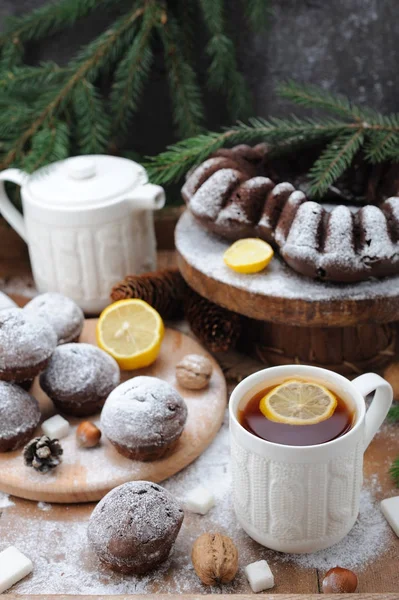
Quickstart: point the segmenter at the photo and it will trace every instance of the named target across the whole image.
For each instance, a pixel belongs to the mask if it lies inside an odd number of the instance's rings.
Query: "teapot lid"
[[[128,159],[106,155],[84,155],[70,158],[56,162],[40,169],[28,177],[26,184],[26,189],[29,195],[39,204],[74,209],[96,207],[108,201],[119,198],[122,194],[131,190],[138,185],[146,183],[148,179],[145,169],[140,165]]]

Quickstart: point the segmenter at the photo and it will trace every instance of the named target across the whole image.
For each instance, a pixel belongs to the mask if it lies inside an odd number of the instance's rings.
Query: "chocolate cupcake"
[[[23,309],[33,315],[37,315],[48,321],[53,327],[57,335],[59,345],[71,342],[77,342],[82,331],[84,322],[84,314],[80,307],[71,299],[59,293],[44,293],[32,299]]]
[[[187,408],[183,399],[171,385],[157,378],[144,376],[138,376],[118,386],[109,396],[104,406],[101,416],[102,431],[118,451],[122,455],[134,460],[149,461],[161,458],[175,445],[182,434],[187,417]]]
[[[144,481],[136,481],[123,484],[109,492],[96,506],[89,521],[88,532],[89,543],[103,564],[115,571],[128,574],[143,574],[155,568],[167,559],[183,522],[184,513],[177,501],[169,492],[159,485]]]
[[[0,311],[0,380],[6,381],[25,382],[33,378],[39,373],[45,369],[57,344],[57,336],[52,326],[45,320],[36,315],[32,315],[19,308],[11,308]]]
[[[80,416],[86,416],[94,414],[100,410],[111,391],[120,383],[120,371],[118,365],[114,359],[102,350],[89,344],[79,343],[71,343],[58,346],[53,355],[47,368],[40,378],[40,384],[42,388],[60,411],[69,415]]]
[[[5,452],[14,450],[26,444],[31,438],[40,420],[40,412],[37,400],[19,386],[8,382],[0,381],[0,452]]]

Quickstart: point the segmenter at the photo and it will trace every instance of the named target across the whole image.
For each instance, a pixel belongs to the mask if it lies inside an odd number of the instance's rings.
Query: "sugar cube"
[[[42,429],[43,433],[51,439],[61,439],[67,436],[69,432],[69,422],[59,415],[55,415],[42,423]]]
[[[380,507],[383,514],[391,527],[397,536],[399,537],[399,495],[394,497],[388,498],[381,501]]]
[[[0,593],[1,593],[8,589],[26,576],[32,571],[33,567],[31,560],[28,558],[16,548],[11,546],[1,552],[0,553]]]
[[[266,560],[261,560],[250,564],[245,567],[245,573],[251,588],[254,593],[260,592],[270,588],[274,587],[274,577],[270,568]]]
[[[212,493],[208,490],[202,486],[198,486],[190,491],[185,497],[184,502],[184,507],[189,511],[203,515],[207,514],[211,508],[215,505],[215,499]]]

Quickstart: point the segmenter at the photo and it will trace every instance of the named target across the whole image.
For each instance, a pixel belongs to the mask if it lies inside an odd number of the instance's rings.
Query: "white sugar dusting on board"
[[[315,554],[289,556],[263,548],[249,539],[237,523],[232,506],[229,460],[229,439],[226,413],[224,425],[212,444],[196,462],[163,484],[173,495],[182,499],[188,490],[201,485],[211,490],[216,497],[216,506],[205,516],[187,513],[172,554],[161,568],[147,575],[139,577],[116,574],[102,567],[87,545],[87,520],[79,519],[79,507],[69,506],[64,521],[52,521],[52,511],[47,513],[37,509],[37,514],[22,515],[24,526],[18,533],[7,527],[7,516],[6,511],[0,520],[0,551],[12,543],[33,560],[34,569],[32,574],[13,588],[13,592],[23,594],[89,594],[98,595],[162,593],[166,594],[251,593],[243,571],[243,565],[265,558],[274,572],[278,591],[279,575],[287,561],[306,569],[326,569],[339,565],[353,569],[360,574],[366,570],[369,563],[381,556],[388,550],[391,533],[373,496],[379,489],[378,476],[372,475],[361,495],[359,518],[354,528],[343,541],[330,549]],[[218,531],[232,537],[240,547],[240,569],[233,584],[212,588],[202,586],[192,568],[190,557],[193,542],[203,532]],[[171,570],[178,576],[171,577]]]
[[[16,505],[15,504],[10,498],[9,495],[2,492],[0,492],[0,510],[6,508]]]
[[[396,297],[399,289],[399,276],[392,277],[379,280],[368,280],[353,284],[337,284],[316,281],[297,274],[276,256],[264,272],[253,275],[242,275],[231,270],[223,263],[223,253],[229,247],[229,243],[205,231],[187,210],[177,225],[175,237],[176,247],[188,263],[206,275],[224,284],[258,294],[291,299],[314,300],[323,301],[352,299],[361,300]],[[200,247],[202,252],[197,252]]]

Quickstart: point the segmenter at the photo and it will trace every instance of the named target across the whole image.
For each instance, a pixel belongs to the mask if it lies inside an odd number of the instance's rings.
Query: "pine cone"
[[[242,317],[238,314],[223,308],[211,302],[189,289],[185,302],[185,316],[193,332],[198,338],[203,343],[213,352],[225,352],[235,347],[241,333],[242,327]]]
[[[159,312],[162,318],[167,319],[177,319],[183,317],[183,300],[187,290],[187,286],[178,269],[166,269],[161,271],[147,273],[142,275],[129,275],[122,281],[114,286],[111,292],[111,297],[112,301],[130,298],[138,298],[144,300]]]
[[[52,440],[46,436],[33,438],[25,447],[23,453],[25,464],[32,467],[36,470],[45,473],[55,468],[60,464],[63,450],[57,438]]]

